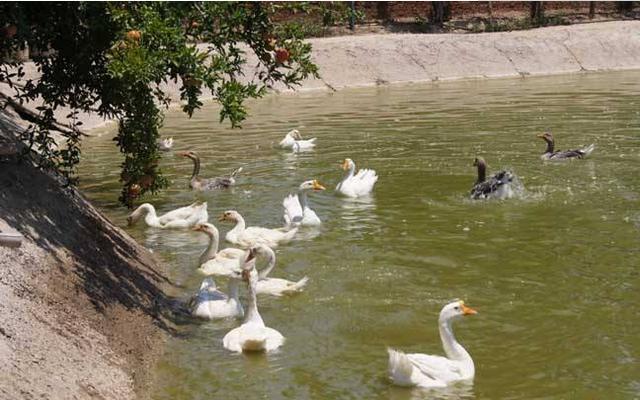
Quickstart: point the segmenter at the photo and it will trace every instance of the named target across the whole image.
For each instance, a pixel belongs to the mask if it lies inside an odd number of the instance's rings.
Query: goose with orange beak
[[[284,219],[287,226],[317,226],[321,224],[321,220],[314,211],[309,207],[307,195],[308,191],[324,191],[325,187],[316,180],[306,180],[299,186],[297,194],[290,194],[283,200],[284,214]]]
[[[452,322],[463,317],[477,314],[477,310],[468,307],[463,301],[457,300],[444,306],[439,315],[439,331],[446,357],[423,354],[408,354],[388,348],[389,358],[389,376],[393,383],[400,386],[414,386],[424,388],[442,388],[461,381],[472,382],[475,374],[474,362],[469,354],[456,339],[452,330]]]
[[[267,327],[259,312],[257,304],[257,285],[259,280],[259,276],[255,266],[255,262],[258,252],[258,248],[252,248],[246,252],[241,270],[242,278],[247,284],[249,295],[249,300],[245,317],[242,325],[228,332],[223,339],[223,346],[228,350],[236,352],[269,352],[275,350],[284,344],[285,340],[284,336],[279,332],[273,328]]]
[[[201,203],[196,202],[188,206],[182,207],[168,212],[160,216],[157,215],[155,207],[149,203],[145,203],[141,205],[128,216],[127,221],[129,226],[134,225],[137,221],[143,217],[146,224],[151,227],[166,229],[181,229],[190,228],[197,224],[206,223],[208,219],[207,202]]]
[[[209,242],[207,247],[201,255],[199,261],[200,266],[197,271],[206,276],[214,275],[219,276],[224,276],[228,275],[230,269],[237,267],[240,258],[244,255],[245,251],[240,249],[232,248],[226,248],[219,251],[219,231],[213,224],[207,223],[202,223],[193,227],[192,230],[204,233],[209,237]]]
[[[356,167],[355,163],[349,157],[342,162],[341,167],[346,173],[341,182],[336,187],[336,191],[340,194],[348,197],[355,198],[369,195],[372,191],[374,186],[378,179],[378,177],[375,171],[371,169],[362,169],[355,173]]]
[[[287,133],[287,134],[283,140],[279,143],[282,148],[288,149],[292,149],[295,151],[301,151],[313,149],[315,146],[315,142],[316,138],[313,138],[304,140],[300,133],[297,129],[294,129]]]
[[[563,160],[575,158],[580,159],[584,158],[588,156],[592,153],[595,148],[594,144],[577,149],[564,151],[555,151],[555,144],[553,135],[549,130],[543,133],[536,136],[542,139],[546,142],[547,146],[545,153],[540,157],[544,160]]]

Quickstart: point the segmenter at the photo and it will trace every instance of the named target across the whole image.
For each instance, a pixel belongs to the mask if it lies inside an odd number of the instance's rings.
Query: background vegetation
[[[199,96],[209,93],[221,104],[220,120],[237,127],[246,116],[244,100],[261,96],[277,82],[291,87],[311,75],[317,75],[317,68],[310,60],[310,45],[303,42],[300,28],[293,24],[275,25],[270,17],[287,5],[260,3],[227,3],[223,2],[187,3],[168,2],[130,3],[79,2],[51,3],[0,2],[0,82],[9,86],[12,94],[4,99],[19,110],[22,103],[37,100],[42,103],[34,114],[23,109],[21,115],[32,123],[20,138],[28,145],[25,154],[37,154],[36,160],[41,167],[59,170],[70,185],[75,182],[75,168],[80,159],[81,122],[77,121],[63,127],[55,121],[54,112],[63,106],[72,110],[67,117],[73,122],[79,112],[89,112],[118,121],[117,145],[124,156],[121,177],[123,188],[120,200],[128,205],[145,192],[154,192],[168,185],[159,168],[158,132],[163,120],[163,110],[170,102],[164,86],[172,81],[178,84],[184,112],[191,115],[202,106]],[[24,80],[24,63],[12,56],[27,45],[32,51],[32,59],[40,75],[39,80]],[[242,69],[250,52],[257,57],[259,74],[252,80],[242,79]],[[53,131],[61,136],[56,140]]]

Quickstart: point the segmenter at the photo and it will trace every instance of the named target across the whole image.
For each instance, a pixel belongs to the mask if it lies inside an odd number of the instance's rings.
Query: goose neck
[[[453,333],[452,327],[450,319],[441,320],[439,322],[439,330],[441,339],[445,353],[449,359],[457,361],[470,362],[473,366],[473,362],[468,352],[464,348],[456,339]]]
[[[211,231],[206,232],[209,238],[209,242],[207,247],[201,255],[199,260],[201,265],[210,260],[216,257],[218,251],[219,243],[219,234],[218,230],[214,227]]]
[[[161,225],[155,209],[152,204],[146,204],[142,206],[145,211],[146,209],[145,222],[148,226],[158,227]]]
[[[307,208],[308,208],[308,204],[307,191],[303,189],[300,189],[298,193],[298,198],[299,196],[301,206],[303,210]]]
[[[276,262],[276,257],[274,251],[270,248],[265,246],[262,251],[265,251],[267,255],[268,263],[266,268],[259,272],[259,279],[262,280],[266,279],[275,266]]]
[[[197,155],[193,155],[193,158],[191,158],[193,162],[193,170],[191,178],[191,180],[193,180],[197,178],[199,174],[200,170],[200,159]]]
[[[257,280],[252,277],[249,286],[249,301],[248,308],[244,324],[245,323],[254,323],[259,324],[264,326],[264,323],[258,310],[257,303],[257,296],[256,292]]]
[[[478,176],[476,184],[477,183],[481,183],[485,181],[486,179],[486,165],[482,162],[481,162],[477,164],[477,172]]]
[[[552,140],[546,140],[547,146],[546,151],[544,152],[549,153],[553,153],[554,151],[554,141]]]
[[[350,164],[350,165],[344,176],[342,180],[338,186],[339,186],[354,176],[355,170],[355,166],[354,164]]]
[[[234,232],[232,233],[238,234],[244,231],[246,227],[245,221],[243,217],[237,213],[236,218],[236,224],[233,228],[229,233]]]

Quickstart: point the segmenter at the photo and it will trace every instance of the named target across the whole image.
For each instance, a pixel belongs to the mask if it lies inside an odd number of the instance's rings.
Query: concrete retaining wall
[[[309,40],[313,46],[313,58],[319,67],[322,78],[307,80],[299,90],[337,90],[343,88],[405,82],[418,82],[459,79],[512,77],[612,70],[640,69],[640,21],[617,21],[613,22],[543,28],[525,31],[473,34],[394,34],[339,37]]]

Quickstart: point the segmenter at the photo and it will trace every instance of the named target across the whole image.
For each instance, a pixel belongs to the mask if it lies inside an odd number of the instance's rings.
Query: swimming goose
[[[169,138],[161,139],[158,142],[158,149],[162,151],[166,152],[170,151],[173,145],[173,139],[174,138],[170,137]]]
[[[166,213],[159,217],[157,215],[154,206],[148,203],[142,204],[128,216],[127,221],[129,226],[134,225],[143,215],[145,221],[148,226],[165,229],[168,228],[189,228],[200,223],[205,223],[208,219],[207,204],[206,202],[198,204],[197,202],[188,206],[179,208],[175,210]]]
[[[204,275],[228,276],[231,269],[237,269],[239,263],[239,259],[245,255],[245,251],[240,249],[232,248],[228,248],[218,251],[219,241],[219,231],[213,224],[207,223],[195,225],[192,229],[206,234],[209,238],[209,243],[206,249],[201,255],[199,259],[199,266],[198,271]]]
[[[238,296],[238,288],[241,277],[240,275],[229,278],[228,290],[229,294],[227,295],[217,289],[214,280],[210,277],[205,278],[202,283],[200,289],[190,302],[191,314],[195,317],[206,319],[214,319],[234,317],[243,317],[244,311]]]
[[[282,148],[288,149],[292,149],[295,151],[301,151],[310,149],[315,147],[315,142],[316,138],[306,139],[308,140],[303,140],[301,134],[296,128],[287,133],[284,139],[279,143]]]
[[[581,159],[586,157],[590,155],[595,148],[594,144],[589,145],[579,149],[563,151],[554,151],[554,147],[555,145],[553,136],[551,132],[548,131],[536,136],[539,138],[541,138],[547,143],[547,147],[545,153],[540,157],[544,160],[562,160],[566,159],[575,158]]]
[[[299,186],[297,195],[291,194],[285,197],[282,204],[284,208],[284,219],[287,226],[296,226],[300,225],[307,226],[321,225],[321,221],[315,212],[308,206],[307,193],[309,190],[318,191],[325,190],[325,187],[320,184],[317,180],[309,180],[304,182]]]
[[[257,283],[256,290],[257,294],[264,294],[276,296],[281,296],[285,294],[291,294],[301,292],[307,283],[309,278],[305,276],[297,282],[290,281],[285,279],[267,277],[276,265],[276,256],[274,251],[270,248],[264,245],[259,245],[250,249],[251,254],[248,258],[255,260],[258,255],[264,255],[267,259],[268,263],[267,267],[259,272],[259,279]]]
[[[258,311],[256,289],[259,278],[253,260],[256,254],[248,251],[243,267],[242,274],[243,278],[247,283],[249,291],[249,302],[247,309],[246,316],[242,325],[232,330],[225,335],[223,339],[223,345],[226,349],[236,352],[263,351],[269,352],[276,349],[284,343],[285,339],[281,333],[274,329],[267,327]]]
[[[193,190],[204,191],[227,188],[235,184],[235,176],[242,171],[242,167],[235,170],[227,177],[203,178],[199,177],[200,167],[200,158],[195,152],[191,151],[177,153],[183,157],[190,158],[193,162],[194,167],[193,170],[189,185]]]
[[[264,244],[275,249],[281,243],[290,241],[297,232],[298,226],[288,230],[284,228],[275,229],[271,229],[260,227],[246,227],[244,218],[235,210],[224,211],[218,221],[228,221],[237,223],[233,229],[226,233],[225,239],[230,242],[238,245],[244,248],[248,248],[260,244]]]
[[[502,199],[511,198],[513,195],[513,191],[511,186],[514,176],[510,171],[504,170],[498,172],[492,176],[487,181],[486,176],[486,163],[483,158],[479,157],[474,160],[473,166],[477,166],[478,177],[471,191],[471,199],[480,199],[493,198]]]
[[[421,354],[408,354],[388,348],[389,360],[388,370],[390,378],[394,384],[401,386],[415,386],[425,388],[442,388],[459,381],[471,382],[475,374],[474,362],[469,354],[457,341],[452,330],[452,322],[464,316],[478,314],[475,310],[465,305],[463,301],[455,301],[443,307],[439,316],[439,331],[446,357]]]
[[[378,179],[378,177],[375,171],[370,169],[360,169],[356,175],[355,172],[355,163],[350,159],[348,158],[343,161],[341,168],[347,172],[342,181],[337,185],[336,190],[339,193],[345,196],[354,198],[369,195]]]

